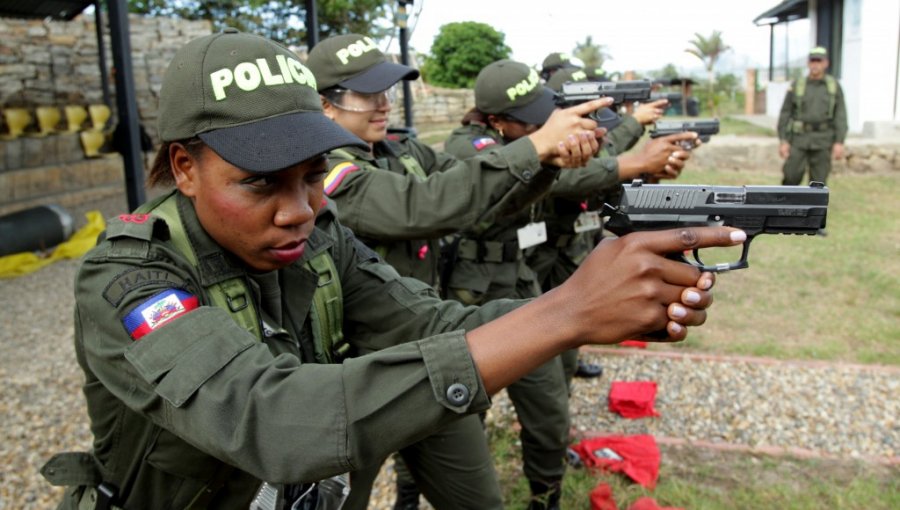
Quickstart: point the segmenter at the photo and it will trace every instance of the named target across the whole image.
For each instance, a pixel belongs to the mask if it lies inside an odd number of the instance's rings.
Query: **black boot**
[[[575,377],[584,378],[591,378],[600,377],[603,373],[602,365],[586,362],[578,358]]]
[[[542,483],[544,482],[529,481],[529,485],[531,490],[532,496],[527,510],[560,510],[561,485],[561,481],[550,484]]]
[[[420,493],[418,487],[413,483],[397,483],[397,497],[394,505],[393,510],[419,510],[419,497]]]

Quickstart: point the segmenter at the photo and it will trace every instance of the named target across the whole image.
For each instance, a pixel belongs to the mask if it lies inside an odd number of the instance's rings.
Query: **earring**
[[[501,137],[501,138],[505,138],[504,132],[502,128],[499,128],[498,131]]]

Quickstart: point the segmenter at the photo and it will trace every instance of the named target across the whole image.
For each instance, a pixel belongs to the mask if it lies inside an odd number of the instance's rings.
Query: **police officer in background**
[[[565,52],[552,52],[546,56],[542,62],[541,69],[539,74],[542,80],[546,82],[557,72],[566,69],[581,69],[585,66],[581,60]]]
[[[826,72],[830,63],[826,48],[819,46],[810,51],[808,59],[809,75],[794,82],[785,97],[778,121],[778,135],[780,140],[779,155],[786,159],[783,168],[783,185],[800,185],[808,167],[810,181],[826,182],[831,169],[831,159],[841,159],[844,154],[844,141],[848,130],[846,108],[841,87],[837,80]]]
[[[559,254],[561,249],[579,253],[579,263],[593,246],[582,246],[585,239],[572,230],[576,219],[586,211],[579,206],[581,201],[604,190],[617,187],[620,179],[651,171],[678,173],[689,153],[679,150],[676,140],[694,138],[696,134],[688,133],[653,140],[641,153],[620,158],[593,157],[584,168],[562,172],[550,191],[549,199],[513,217],[504,218],[463,232],[450,247],[455,261],[446,283],[450,296],[468,304],[510,297],[528,297],[540,295],[543,281],[562,282],[554,279],[557,262],[566,261],[566,277],[578,264]],[[455,129],[445,142],[445,149],[461,158],[468,158],[517,143],[542,126],[555,110],[554,91],[542,85],[536,71],[521,62],[500,59],[481,70],[475,82],[475,107],[464,116],[461,127]],[[570,350],[558,362],[541,367],[542,377],[531,375],[508,389],[522,427],[523,468],[532,492],[531,510],[558,508],[565,465],[563,461],[568,443],[568,387],[577,362],[577,350]],[[531,254],[549,252],[538,272],[530,266]],[[599,229],[599,217],[595,214],[585,219],[585,231]],[[554,220],[550,222],[546,209],[555,207],[558,201],[562,209],[552,211]]]
[[[337,204],[340,220],[404,276],[415,277],[436,289],[440,286],[438,270],[441,237],[522,208],[543,194],[559,173],[551,163],[553,153],[537,154],[529,139],[471,161],[461,161],[446,153],[439,152],[405,134],[388,139],[387,124],[398,81],[416,79],[419,74],[415,69],[388,61],[373,39],[356,33],[326,38],[311,50],[306,63],[316,77],[325,115],[369,144],[367,148],[349,147],[332,150],[328,156],[329,175],[325,178],[325,193]],[[398,478],[396,509],[418,508],[420,485],[428,501],[438,509],[488,510],[502,508],[502,495],[481,423],[475,416],[454,423],[437,433],[404,449],[396,463]],[[369,489],[378,473],[377,465],[370,469],[354,471],[351,476],[354,489],[346,505],[348,509],[366,509]],[[550,132],[553,140],[562,140],[584,121],[570,111],[566,123],[557,122],[564,112],[541,133],[535,133],[539,138]]]
[[[177,52],[163,79],[160,95],[160,147],[148,180],[175,189],[136,211],[111,219],[105,236],[81,263],[75,285],[74,341],[76,358],[85,375],[84,393],[94,439],[92,452],[58,454],[40,470],[52,484],[69,486],[59,508],[84,510],[340,508],[346,487],[341,474],[366,466],[465,415],[485,411],[493,394],[565,350],[587,343],[607,344],[665,328],[670,342],[684,340],[688,327],[704,323],[714,277],[663,256],[692,247],[733,246],[747,239],[742,231],[721,227],[638,233],[595,250],[580,271],[556,292],[529,302],[502,302],[476,308],[440,300],[426,284],[400,276],[342,226],[324,196],[325,153],[337,146],[365,145],[323,116],[313,74],[286,48],[264,38],[228,30],[190,42]],[[357,342],[379,351],[352,358]],[[637,270],[648,265],[660,268],[652,275]]]

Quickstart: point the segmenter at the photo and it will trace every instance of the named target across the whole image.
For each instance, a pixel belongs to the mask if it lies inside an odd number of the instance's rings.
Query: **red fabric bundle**
[[[677,507],[660,507],[654,499],[650,497],[642,497],[637,500],[630,506],[628,510],[684,510]]]
[[[591,491],[590,496],[591,510],[619,510],[614,500],[611,487],[607,484],[601,482]]]
[[[633,419],[660,415],[653,407],[657,390],[657,382],[649,381],[629,382],[613,381],[608,398],[609,410],[617,413],[624,417]]]
[[[639,484],[652,490],[658,477],[661,456],[653,435],[618,436],[614,435],[585,439],[572,447],[580,456],[585,465],[589,468],[596,468],[608,470],[614,472],[622,472]]]
[[[626,340],[619,343],[620,346],[625,347],[630,347],[643,349],[647,349],[647,342],[638,340]]]

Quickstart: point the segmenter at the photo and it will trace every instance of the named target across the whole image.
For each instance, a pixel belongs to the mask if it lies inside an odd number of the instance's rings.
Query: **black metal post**
[[[310,51],[319,41],[318,22],[316,0],[306,0],[306,18],[307,40],[307,51]]]
[[[407,26],[408,14],[406,8],[408,4],[412,4],[414,0],[399,0],[399,7],[397,15],[397,24],[399,28],[400,58],[403,65],[409,65],[408,41],[407,42],[408,33]],[[413,124],[412,99],[411,85],[409,80],[402,80],[405,127],[412,133],[414,129]]]
[[[119,128],[124,129],[126,144],[122,147],[125,173],[125,182],[129,209],[133,210],[144,202],[146,198],[144,187],[144,163],[140,150],[139,119],[135,97],[136,97],[131,56],[130,37],[127,0],[108,0],[108,7],[116,87],[116,99]]]
[[[109,106],[111,105],[108,69],[106,59],[105,46],[103,40],[103,25],[101,4],[100,0],[94,2],[95,16],[95,23],[98,52],[99,67],[101,79],[101,86],[103,98],[103,103]]]

